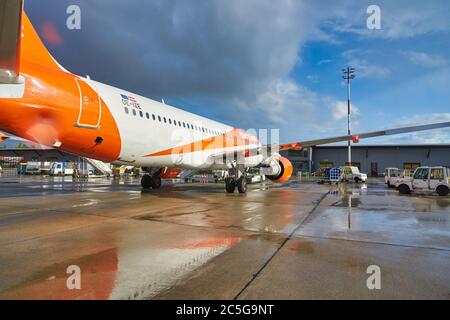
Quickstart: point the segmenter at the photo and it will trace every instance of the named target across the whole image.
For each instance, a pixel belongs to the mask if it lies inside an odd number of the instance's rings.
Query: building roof
[[[361,144],[352,144],[352,148],[450,148],[450,144]],[[320,146],[317,146],[313,148],[339,148],[337,149],[345,148],[345,149],[349,146],[345,145],[324,145]]]

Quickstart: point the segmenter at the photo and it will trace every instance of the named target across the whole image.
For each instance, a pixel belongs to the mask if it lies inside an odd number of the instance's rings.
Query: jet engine
[[[263,172],[267,178],[277,183],[283,183],[289,180],[292,175],[293,171],[293,167],[291,162],[287,159],[283,157],[279,156],[277,157],[273,157],[267,160],[265,168],[263,166]]]

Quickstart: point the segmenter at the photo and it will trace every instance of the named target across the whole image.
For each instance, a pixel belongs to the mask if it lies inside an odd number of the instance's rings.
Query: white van
[[[61,162],[56,162],[58,163],[53,163],[49,173],[52,176],[70,176],[74,174],[74,170],[73,167],[69,166],[65,163]]]
[[[416,191],[432,193],[436,193],[440,196],[447,196],[450,192],[450,169],[445,167],[419,167],[415,172],[413,178],[405,179],[401,180],[399,183],[398,189],[401,194],[409,194]]]

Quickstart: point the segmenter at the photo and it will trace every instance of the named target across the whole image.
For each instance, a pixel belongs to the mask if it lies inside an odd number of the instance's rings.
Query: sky
[[[450,121],[450,2],[446,0],[330,1],[270,0],[26,0],[25,9],[51,52],[61,65],[72,72],[157,100],[164,99],[166,103],[243,129],[280,128],[280,140],[284,143],[347,134],[347,91],[340,70],[349,64],[356,69],[356,78],[352,83],[352,126],[355,133],[416,124]],[[450,129],[366,140],[366,144],[383,143],[450,143]],[[81,11],[81,30],[68,30],[66,23],[69,16],[66,11],[70,5],[78,5]],[[381,29],[369,29],[367,8],[374,3],[380,8]]]

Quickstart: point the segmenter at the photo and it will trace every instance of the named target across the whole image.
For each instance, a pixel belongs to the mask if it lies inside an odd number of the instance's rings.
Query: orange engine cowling
[[[4,134],[0,132],[0,143],[4,142],[6,140],[10,138]]]
[[[279,183],[283,183],[289,180],[293,173],[293,167],[291,162],[287,159],[283,157],[279,157],[281,158],[277,159],[279,167],[279,173],[274,175],[270,175],[266,176],[266,177],[274,182]]]

